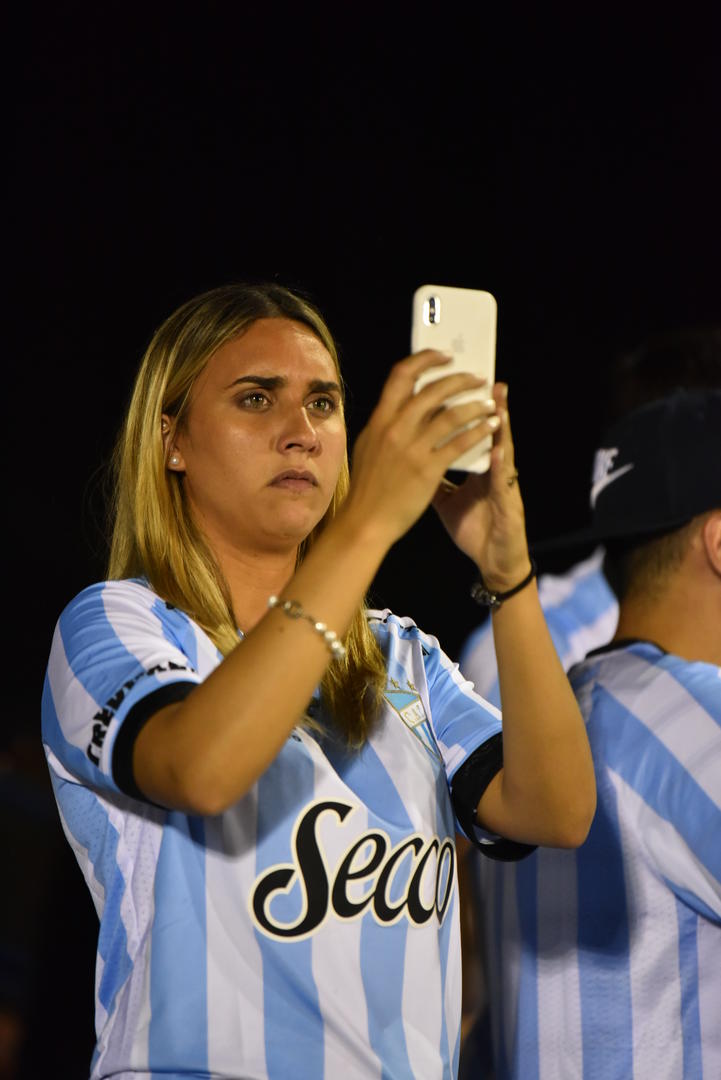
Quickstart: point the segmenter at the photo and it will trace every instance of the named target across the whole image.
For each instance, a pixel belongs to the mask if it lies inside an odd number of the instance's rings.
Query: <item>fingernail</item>
[[[495,430],[499,428],[501,421],[497,414],[488,418],[487,425],[491,430]]]

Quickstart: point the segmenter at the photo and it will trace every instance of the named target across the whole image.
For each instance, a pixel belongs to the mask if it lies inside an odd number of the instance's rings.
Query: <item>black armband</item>
[[[136,784],[133,768],[133,752],[135,743],[140,732],[148,720],[163,707],[184,700],[199,683],[184,680],[169,683],[160,687],[141,699],[131,707],[121,725],[113,746],[111,766],[112,778],[122,792],[130,797],[146,802],[151,802]]]
[[[477,809],[479,802],[489,783],[503,766],[502,734],[498,733],[474,751],[456,772],[451,782],[451,799],[456,816],[466,836],[486,857],[506,861],[514,861],[525,857],[535,850],[535,846],[503,839],[490,843],[480,842],[477,838]]]

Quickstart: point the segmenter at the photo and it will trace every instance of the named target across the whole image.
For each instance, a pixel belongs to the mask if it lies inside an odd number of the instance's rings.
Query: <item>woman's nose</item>
[[[305,408],[290,410],[284,421],[279,440],[280,449],[285,450],[299,448],[308,451],[314,450],[318,445],[318,434],[310,416]]]

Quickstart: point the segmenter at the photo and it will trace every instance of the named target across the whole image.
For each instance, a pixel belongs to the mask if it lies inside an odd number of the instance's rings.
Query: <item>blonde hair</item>
[[[124,423],[113,456],[112,530],[108,574],[110,579],[144,576],[158,595],[187,613],[208,635],[224,656],[239,644],[229,589],[214,555],[189,511],[181,474],[168,470],[161,428],[163,414],[169,417],[173,430],[185,423],[194,383],[215,351],[261,318],[286,318],[305,324],[328,350],[341,381],[338,353],[332,335],[317,309],[302,297],[277,284],[252,285],[240,283],[214,289],[184,303],[155,332],[140,365]],[[350,746],[361,747],[371,728],[386,679],[385,661],[360,605],[345,639],[347,657],[330,665],[320,685],[325,709]],[[342,465],[331,503],[325,515],[299,547],[298,564],[341,505],[350,485],[347,456]]]

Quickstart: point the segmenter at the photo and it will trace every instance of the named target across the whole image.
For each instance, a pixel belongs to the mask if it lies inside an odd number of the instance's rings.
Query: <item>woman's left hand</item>
[[[443,480],[433,500],[433,504],[449,534],[458,547],[474,561],[489,589],[502,592],[513,587],[526,575],[530,567],[523,504],[519,488],[507,401],[508,387],[502,383],[496,383],[493,390],[501,424],[494,436],[490,470],[483,474],[470,474],[460,487]]]

